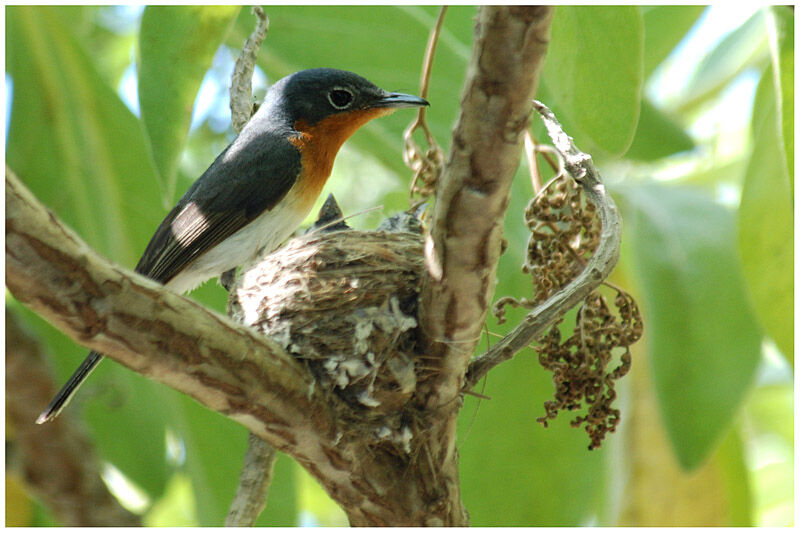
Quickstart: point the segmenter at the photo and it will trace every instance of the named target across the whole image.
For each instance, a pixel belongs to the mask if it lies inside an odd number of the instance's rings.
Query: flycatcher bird
[[[296,72],[276,82],[269,90],[263,103],[235,139],[188,190],[156,230],[135,270],[178,293],[187,292],[210,278],[247,263],[262,253],[272,251],[294,232],[313,206],[331,172],[335,156],[346,139],[371,119],[389,114],[396,109],[430,105],[425,99],[408,94],[387,92],[355,73],[332,69],[320,68]],[[104,355],[92,351],[36,421],[40,424],[56,417]]]

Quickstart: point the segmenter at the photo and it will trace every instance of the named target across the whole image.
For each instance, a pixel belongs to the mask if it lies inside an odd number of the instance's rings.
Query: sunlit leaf
[[[745,451],[738,426],[734,428],[722,441],[715,455],[714,460],[722,482],[722,488],[728,505],[730,516],[728,525],[734,527],[748,527],[753,525],[753,499],[747,467],[745,460]]]
[[[644,26],[644,76],[646,80],[653,71],[672,51],[686,35],[706,8],[706,6],[698,5],[651,5],[642,7]]]
[[[142,121],[148,134],[154,161],[159,171],[164,189],[164,198],[168,201],[172,200],[179,157],[185,145],[191,119],[193,104],[204,76],[219,45],[223,41],[239,11],[240,6],[148,6],[143,13],[139,38],[139,97]]]
[[[558,6],[552,24],[552,35],[542,76],[542,86],[550,97],[548,102],[583,150],[592,149],[583,142],[579,133],[583,133],[598,147],[612,155],[620,155],[626,151],[632,142],[639,117],[643,71],[643,23],[640,8],[635,6]],[[578,131],[570,130],[572,124]]]
[[[687,113],[713,98],[717,97],[724,88],[737,76],[747,68],[762,65],[768,60],[768,48],[764,9],[758,11],[743,24],[731,32],[703,57],[694,70],[693,74],[687,82],[679,107],[683,113]]]
[[[686,188],[649,185],[622,189],[629,240],[633,248],[635,267],[644,296],[643,307],[656,390],[666,429],[680,463],[686,469],[696,468],[709,456],[731,424],[732,419],[751,384],[760,355],[761,336],[743,286],[743,277],[736,247],[735,220],[731,213],[705,196]]]
[[[89,59],[62,22],[59,9],[50,7],[15,6],[7,8],[7,67],[14,84],[14,97],[7,143],[7,161],[32,192],[95,248],[123,264],[133,266],[150,236],[139,231],[141,227],[156,227],[161,215],[157,182],[139,123],[109,86],[104,83]]]
[[[786,6],[772,6],[769,13],[770,37],[773,71],[776,75],[775,87],[778,100],[778,117],[784,150],[784,154],[793,197],[794,169],[794,10]]]
[[[756,95],[752,124],[754,144],[743,187],[739,212],[739,244],[745,276],[753,304],[762,325],[771,336],[787,359],[793,363],[793,316],[794,310],[793,287],[793,218],[791,190],[780,138],[778,112],[773,85],[773,76],[770,68],[763,76]]]

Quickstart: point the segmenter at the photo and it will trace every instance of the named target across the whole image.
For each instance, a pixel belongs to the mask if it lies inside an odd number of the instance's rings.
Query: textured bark
[[[56,391],[54,380],[47,366],[40,345],[23,330],[11,310],[6,309],[6,420],[11,438],[7,442],[7,461],[11,472],[18,472],[25,485],[45,503],[62,525],[79,527],[96,526],[141,526],[139,517],[123,508],[110,493],[101,478],[100,461],[88,436],[80,424],[67,413],[52,423],[43,426],[34,424],[42,405],[46,405]]]
[[[552,7],[490,7],[480,8],[473,51],[461,104],[461,113],[454,132],[452,148],[437,190],[431,233],[426,245],[426,258],[429,276],[423,286],[420,316],[428,341],[429,349],[441,371],[429,385],[428,405],[434,409],[453,404],[461,391],[468,362],[478,341],[494,289],[496,269],[501,250],[503,222],[509,199],[510,184],[519,163],[523,140],[523,132],[529,123],[534,96],[548,41]]]
[[[509,199],[510,185],[521,156],[523,133],[530,120],[531,106],[548,41],[552,7],[489,6],[479,10],[474,47],[461,102],[461,113],[454,131],[451,150],[437,189],[431,232],[425,244],[427,274],[421,291],[420,316],[431,364],[439,370],[428,381],[420,384],[418,395],[420,403],[438,415],[429,432],[431,466],[452,508],[449,525],[468,525],[468,517],[460,502],[457,450],[455,444],[457,415],[461,406],[465,372],[479,338],[494,289],[497,263],[501,252],[503,222]]]

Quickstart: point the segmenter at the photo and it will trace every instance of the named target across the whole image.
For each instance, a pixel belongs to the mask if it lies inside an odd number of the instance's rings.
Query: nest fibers
[[[387,422],[394,418],[394,423],[375,426],[376,436],[383,438],[393,436],[392,440],[406,440],[400,448],[407,448],[408,428],[392,414],[398,414],[416,389],[417,382],[414,361],[418,338],[417,303],[423,260],[421,235],[412,233],[366,232],[348,230],[329,233],[311,233],[295,239],[244,272],[231,293],[230,308],[234,318],[267,334],[293,356],[306,363],[325,393],[344,401],[342,415]]]

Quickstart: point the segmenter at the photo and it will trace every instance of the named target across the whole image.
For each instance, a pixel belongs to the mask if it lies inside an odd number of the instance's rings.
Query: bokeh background
[[[643,310],[646,335],[633,349],[633,370],[617,386],[623,422],[599,450],[587,451],[588,439],[563,413],[546,429],[536,422],[553,392],[552,380],[530,348],[493,371],[478,389],[492,400],[467,397],[458,428],[462,494],[474,525],[663,525],[793,525],[793,321],[794,91],[793,8],[739,3],[719,6],[557,7],[538,98],[552,107],[579,147],[592,154],[621,210],[624,222],[622,259],[610,281],[634,293]],[[237,51],[255,24],[248,8],[229,7],[6,6],[5,160],[37,197],[104,255],[131,268],[166,211],[232,139],[227,90]],[[247,438],[245,429],[167,388],[106,361],[69,408],[83,420],[103,461],[103,479],[120,501],[151,526],[221,525],[235,490]],[[423,53],[438,7],[265,7],[271,26],[260,52],[253,90],[260,99],[271,82],[299,69],[324,66],[353,70],[389,90],[418,93]],[[414,115],[400,111],[359,131],[343,148],[322,198],[333,191],[346,214],[383,206],[350,220],[356,228],[374,229],[382,217],[407,208],[410,173],[402,161],[402,133]],[[471,48],[476,7],[456,6],[447,11],[430,82],[428,122],[438,142],[447,150]],[[280,457],[261,525],[346,525],[344,515],[309,475],[288,457]],[[498,270],[497,295],[529,296],[532,282],[520,272],[527,236],[521,213],[533,194],[524,157],[514,182],[505,231],[509,245]],[[59,384],[75,368],[86,352],[6,294],[6,312],[19,317],[48,353]],[[58,525],[47,508],[30,493],[13,467],[6,467],[6,525]],[[507,326],[489,317],[480,352],[516,323],[524,312],[510,310]],[[190,296],[224,313],[225,292],[212,281]],[[6,423],[6,446],[13,451],[16,427]],[[546,142],[542,127],[533,119],[534,137]]]

